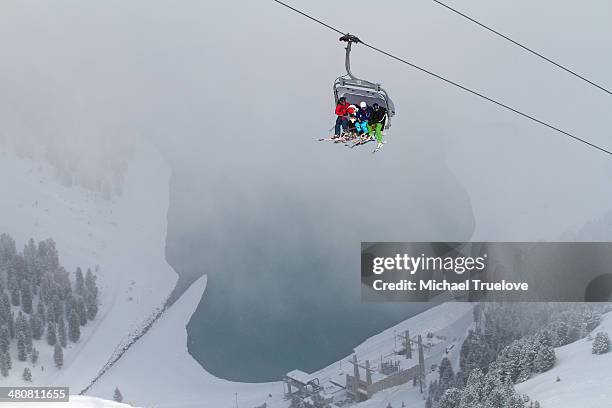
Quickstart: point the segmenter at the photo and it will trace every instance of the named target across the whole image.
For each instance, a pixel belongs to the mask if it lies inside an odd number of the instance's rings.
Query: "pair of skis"
[[[373,137],[369,137],[365,139],[358,140],[352,145],[348,147],[352,148],[377,140]],[[381,150],[383,144],[387,142],[385,141],[381,142],[377,142],[377,147],[372,151],[372,154],[374,154]]]
[[[331,141],[335,143],[346,142],[348,141],[348,139],[343,137],[330,137],[328,138],[319,138],[318,141]]]
[[[357,146],[363,145],[367,143],[375,140],[375,138],[368,136],[367,138],[359,137],[350,145],[351,138],[347,139],[346,137],[337,137],[323,138],[319,138],[318,141],[331,141],[335,143],[344,143],[344,145],[350,148],[353,148]],[[384,142],[382,143],[378,143],[376,148],[372,152],[373,154],[381,150],[382,146]]]

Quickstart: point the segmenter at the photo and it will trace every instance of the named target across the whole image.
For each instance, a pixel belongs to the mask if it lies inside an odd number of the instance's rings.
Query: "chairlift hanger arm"
[[[339,38],[339,41],[347,42],[346,50],[345,63],[345,67],[348,75],[350,79],[359,80],[352,73],[350,65],[350,54],[352,46],[352,43],[361,43],[360,39],[356,36],[348,33]]]
[[[347,75],[351,80],[358,81],[360,86],[366,86],[366,87],[380,91],[380,84],[378,84],[358,78],[353,74],[351,70],[350,55],[352,48],[352,43],[361,43],[361,40],[356,36],[348,33],[340,37],[339,41],[347,42],[345,60],[345,66],[347,73]]]

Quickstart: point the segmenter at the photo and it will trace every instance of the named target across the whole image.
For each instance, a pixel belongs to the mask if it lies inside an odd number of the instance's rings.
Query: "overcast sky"
[[[372,157],[366,148],[359,151],[312,142],[325,134],[333,122],[330,87],[334,78],[343,71],[343,51],[336,34],[270,1],[200,2],[139,1],[65,2],[5,1],[1,7],[3,116],[14,120],[12,113],[28,111],[30,131],[47,131],[50,123],[70,140],[111,138],[120,133],[137,132],[155,137],[177,171],[194,176],[194,193],[206,194],[212,183],[233,186],[239,196],[254,200],[281,202],[283,193],[298,197],[322,218],[356,201],[380,212],[354,225],[362,239],[453,239],[470,237],[470,203],[475,212],[476,237],[480,239],[553,239],[561,232],[610,208],[608,183],[612,161],[604,155],[360,46],[355,46],[353,69],[358,76],[382,83],[394,99],[398,110],[383,154]],[[293,2],[296,6],[363,39],[590,140],[609,146],[611,97],[491,35],[430,1],[373,2],[354,0],[350,5],[325,1]],[[588,7],[553,2],[506,1],[502,2],[471,1],[451,4],[606,86],[612,87],[609,18],[612,6],[608,1],[591,1]],[[196,201],[202,209],[210,207],[201,195]],[[213,200],[223,202],[221,193]]]

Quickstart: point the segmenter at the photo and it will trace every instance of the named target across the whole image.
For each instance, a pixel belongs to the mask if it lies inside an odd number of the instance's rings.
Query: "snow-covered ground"
[[[101,302],[99,316],[83,330],[81,341],[66,351],[64,369],[54,369],[49,349],[41,345],[40,370],[33,370],[34,385],[69,385],[73,394],[85,387],[104,365],[113,353],[164,301],[178,278],[164,258],[170,170],[158,151],[146,141],[140,141],[127,171],[123,195],[109,200],[83,189],[62,187],[47,166],[0,151],[0,232],[10,233],[21,247],[31,237],[38,241],[50,237],[56,241],[62,264],[72,272],[77,266],[98,268]],[[228,407],[232,406],[253,407],[266,403],[269,408],[285,408],[288,403],[283,397],[283,384],[279,382],[253,384],[231,382],[214,377],[190,356],[187,350],[187,324],[206,290],[206,277],[202,277],[190,287],[135,346],[92,387],[89,394],[110,399],[116,386],[120,388],[126,401],[145,407]],[[608,407],[612,398],[612,371],[607,369],[612,361],[612,353],[598,357],[591,354],[591,342],[585,339],[556,350],[558,362],[553,369],[518,386],[518,390],[541,402],[543,406],[568,407],[583,406],[588,395],[589,408]],[[456,367],[461,344],[472,322],[472,304],[446,302],[366,340],[354,349],[359,359],[375,362],[397,349],[399,341],[396,336],[408,329],[413,337],[420,334],[434,346],[426,352],[426,367],[437,364],[443,356],[448,356]],[[412,408],[423,408],[423,398],[417,387],[407,384],[380,392],[359,406],[365,408],[391,405]],[[312,374],[322,380],[339,380],[352,371],[347,357]],[[95,399],[74,397],[69,407],[117,407],[122,406]],[[22,362],[15,361],[11,376],[2,385],[21,385]],[[612,315],[608,313],[599,329],[612,333]],[[428,381],[438,375],[433,371],[428,374]],[[426,333],[433,333],[432,341],[425,338]]]
[[[163,302],[174,286],[177,276],[165,260],[166,217],[169,200],[169,185],[170,169],[157,150],[146,141],[140,141],[130,162],[122,196],[107,201],[99,194],[75,187],[63,187],[43,159],[35,161],[16,157],[11,150],[0,150],[0,232],[11,234],[20,249],[30,237],[37,241],[52,237],[55,241],[60,255],[60,262],[72,273],[78,266],[96,268],[101,292],[99,315],[83,329],[80,342],[65,351],[65,367],[61,370],[54,369],[49,346],[36,347],[40,350],[39,366],[33,372],[33,384],[70,385],[72,393],[78,393],[97,373],[128,333],[132,331]],[[20,362],[16,361],[8,381],[12,385],[22,384]]]
[[[437,366],[443,357],[448,357],[456,369],[459,361],[459,352],[464,339],[472,325],[473,319],[473,304],[448,302],[432,308],[418,315],[404,321],[368,339],[363,343],[355,348],[358,358],[364,360],[377,361],[381,354],[388,354],[392,349],[397,349],[395,336],[409,329],[412,337],[417,334],[422,334],[425,345],[430,341],[425,337],[427,333],[431,333],[438,339],[442,338],[447,340],[442,341],[436,340],[437,345],[425,353],[425,365],[429,370],[425,384],[437,377],[438,373],[436,369],[432,370],[432,366]],[[358,404],[358,408],[385,408],[389,402],[395,407],[401,407],[403,403],[406,408],[423,408],[424,404],[423,394],[420,393],[420,389],[410,383],[384,390],[376,394],[369,400]],[[333,369],[338,367],[338,362],[317,373],[320,378],[342,375],[352,372],[352,365],[342,364],[343,370]]]
[[[568,408],[582,407],[595,408],[608,408],[612,406],[612,351],[602,355],[595,355],[591,353],[592,341],[586,338],[556,349],[557,364],[550,371],[540,374],[516,387],[521,394],[527,394],[533,400],[538,400],[543,407]],[[596,333],[602,331],[612,334],[612,313],[607,313],[599,327],[592,332]]]
[[[269,408],[285,407],[289,404],[283,397],[283,384],[279,382],[253,384],[232,382],[216,378],[204,370],[187,352],[187,337],[186,326],[205,291],[207,277],[203,277],[191,286],[185,293],[168,311],[143,339],[136,344],[91,390],[91,395],[110,396],[117,385],[122,391],[125,397],[147,407],[229,407],[234,405],[237,397],[239,406],[254,407],[266,403]],[[472,304],[450,302],[442,304],[386,330],[366,340],[355,349],[359,359],[377,362],[381,354],[387,354],[398,348],[401,341],[395,338],[396,334],[402,334],[408,328],[412,335],[430,333],[445,338],[444,342],[437,341],[437,346],[427,353],[426,362],[428,366],[439,362],[448,346],[451,360],[457,361],[460,345],[472,321]],[[342,380],[346,373],[353,372],[348,357],[312,374],[323,382],[328,379]],[[412,403],[414,407],[421,408],[422,400],[418,390],[410,385],[401,387],[401,393],[394,389],[381,392],[373,401],[393,396]],[[363,406],[371,406],[371,401]]]
[[[256,384],[236,383],[219,379],[209,374],[188,354],[186,325],[194,312],[204,292],[206,285],[206,277],[202,277],[192,285],[139,342],[125,354],[121,360],[92,388],[91,394],[104,397],[112,394],[115,387],[119,387],[125,398],[148,407],[216,407],[231,406],[235,403],[236,391],[242,407],[264,403],[269,392],[280,397],[283,386],[279,383],[268,383]]]
[[[130,405],[91,397],[75,396],[70,396],[70,401],[61,403],[57,402],[51,404],[55,408],[120,408],[137,407],[134,405]],[[0,406],[8,408],[38,408],[42,405],[39,403],[0,403]]]

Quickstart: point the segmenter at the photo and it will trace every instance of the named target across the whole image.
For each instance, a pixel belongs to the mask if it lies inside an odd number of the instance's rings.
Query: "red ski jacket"
[[[347,108],[348,110],[349,105],[346,101],[345,103],[340,103],[336,105],[335,114],[339,116],[346,116],[348,113]]]

